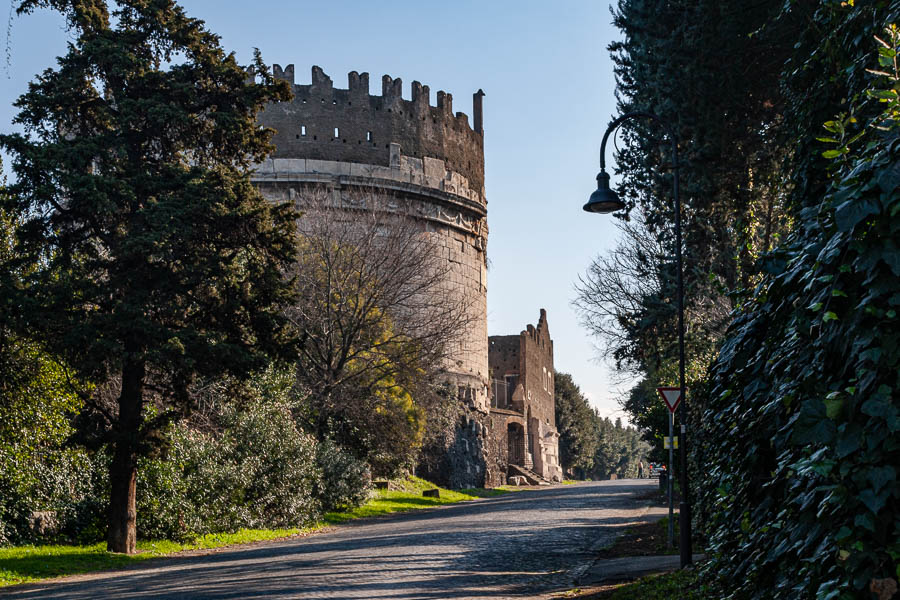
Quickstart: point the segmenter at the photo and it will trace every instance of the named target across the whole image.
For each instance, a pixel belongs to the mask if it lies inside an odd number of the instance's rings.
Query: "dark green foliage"
[[[797,223],[786,244],[762,261],[766,274],[733,322],[712,372],[706,410],[698,417],[704,428],[695,456],[708,476],[699,480],[701,505],[715,558],[706,575],[734,598],[775,599],[802,598],[833,599],[870,598],[873,580],[900,578],[900,391],[900,246],[900,177],[897,166],[900,153],[900,107],[895,57],[900,40],[876,26],[900,18],[897,3],[871,3],[858,7],[823,2],[808,14],[811,28],[803,33],[792,67],[805,62],[804,68],[790,72],[785,84],[788,94],[806,103],[791,107],[789,125],[802,136],[787,174],[794,182]],[[829,106],[846,113],[817,128],[809,122]],[[872,59],[873,35],[880,35],[891,47],[879,47],[880,61]],[[835,97],[851,99],[848,104],[834,104]],[[866,67],[887,75],[866,73]],[[824,140],[813,144],[812,134]]]
[[[633,427],[624,427],[619,417],[613,422],[594,413],[599,442],[594,458],[594,464],[590,474],[591,479],[602,480],[607,479],[614,474],[621,478],[633,478],[638,476],[638,462],[643,460],[645,468],[645,476],[647,459],[650,449],[642,437],[641,432]]]
[[[695,301],[747,284],[755,252],[771,249],[779,215],[777,192],[767,185],[778,150],[771,143],[771,130],[781,101],[777,92],[779,68],[792,44],[777,35],[759,36],[757,31],[782,9],[778,2],[757,2],[751,7],[739,0],[677,0],[662,4],[649,0],[622,0],[615,14],[615,22],[626,38],[610,46],[615,62],[620,113],[642,110],[654,113],[673,128],[680,144],[681,181],[688,296]],[[643,207],[649,230],[674,250],[671,158],[664,132],[651,122],[636,120],[625,123],[622,135],[627,144],[616,155],[616,165],[623,175],[622,189],[631,205]],[[673,290],[663,290],[663,298],[671,296]]]
[[[873,35],[900,17],[897,1],[741,2],[656,2],[623,0],[615,19],[627,37],[615,45],[621,112],[649,109],[673,125],[682,144],[689,399],[694,478],[702,493],[694,514],[707,529],[715,556],[705,576],[719,586],[716,598],[871,598],[876,580],[898,580],[898,427],[898,363],[896,306],[900,301],[898,253],[898,144],[894,48],[880,47],[879,63],[872,59]],[[615,313],[620,356],[646,378],[626,402],[636,422],[653,421],[650,387],[671,378],[674,351],[648,343],[656,333],[674,331],[671,280],[657,264],[661,258],[648,253],[646,274],[659,274],[660,288],[643,294],[636,308]],[[668,154],[652,126],[639,123],[623,132],[628,146],[616,156],[630,202],[641,208],[649,231],[671,249]],[[707,382],[702,375],[704,364],[716,355],[722,332],[721,306],[738,308]]]
[[[555,401],[556,421],[560,434],[560,461],[565,473],[584,479],[608,479],[613,473],[620,477],[636,477],[638,473],[638,461],[646,461],[649,450],[639,431],[632,427],[623,427],[620,418],[614,423],[602,417],[590,406],[588,401],[570,375],[557,372],[555,376]]]
[[[634,425],[644,433],[644,439],[650,444],[649,459],[660,462],[668,460],[668,451],[663,448],[663,438],[668,436],[670,413],[667,407],[660,397],[653,382],[644,379],[632,388],[622,403],[622,407],[629,415]]]
[[[3,295],[0,301],[0,544],[63,539],[80,531],[79,522],[90,520],[84,514],[99,482],[102,490],[102,478],[95,477],[94,460],[82,451],[63,445],[72,432],[71,418],[83,404],[70,383],[71,374],[38,345],[16,334],[11,320],[12,296]],[[14,254],[16,229],[25,221],[22,217],[0,208],[0,262],[8,265]],[[27,270],[0,270],[0,289],[11,289],[19,285]],[[52,513],[53,524],[42,533],[32,529],[32,515],[38,512]],[[0,178],[0,203],[12,201]]]
[[[270,153],[269,136],[256,122],[256,115],[266,102],[288,98],[288,86],[271,78],[258,55],[254,64],[260,84],[248,82],[245,70],[220,48],[218,38],[171,1],[122,0],[111,4],[89,0],[24,0],[18,5],[21,13],[48,6],[67,17],[72,42],[56,67],[42,72],[16,104],[25,134],[1,135],[0,145],[12,154],[16,180],[1,207],[20,218],[13,257],[0,268],[22,273],[22,281],[1,291],[16,313],[16,330],[45,344],[44,350],[71,368],[83,380],[98,383],[99,393],[84,396],[89,401],[78,424],[84,442],[112,443],[110,549],[134,552],[134,476],[138,457],[148,455],[165,426],[191,410],[190,386],[197,375],[210,378],[230,373],[243,377],[289,347],[281,309],[292,297],[292,287],[282,276],[294,259],[294,216],[290,207],[271,207],[249,183],[249,167]],[[154,419],[146,419],[149,405],[155,405]]]
[[[559,460],[565,472],[572,472],[584,479],[594,466],[594,461],[600,442],[595,414],[584,396],[569,374],[556,372],[555,377],[555,420],[560,435],[559,442]]]
[[[108,457],[102,453],[94,453],[52,445],[43,440],[40,451],[34,454],[17,456],[13,462],[8,454],[0,458],[0,545],[63,542],[90,543],[102,539],[106,530],[105,524],[108,501],[107,483]],[[47,515],[46,529],[35,526],[34,516]]]
[[[313,436],[301,431],[293,416],[302,400],[297,394],[290,369],[271,367],[244,383],[226,379],[208,384],[197,394],[200,407],[190,419],[174,426],[167,435],[166,454],[157,458],[142,460],[139,466],[138,507],[141,517],[138,521],[138,534],[145,539],[187,539],[207,533],[233,532],[241,528],[285,528],[300,527],[317,519],[323,511],[339,502],[354,508],[365,500],[368,490],[365,467],[330,443],[320,446]]]

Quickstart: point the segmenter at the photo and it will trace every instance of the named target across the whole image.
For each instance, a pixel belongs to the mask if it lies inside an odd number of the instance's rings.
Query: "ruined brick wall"
[[[529,324],[526,331],[521,332],[523,362],[521,380],[525,384],[526,394],[526,407],[531,409],[531,416],[555,429],[555,407],[553,380],[553,343],[550,337],[545,309],[541,309],[538,323],[536,327]]]
[[[507,335],[505,336],[490,336],[489,341],[489,362],[492,378],[502,379],[508,374],[519,374],[521,370],[520,359],[520,349],[521,343],[519,335]]]
[[[514,422],[522,424],[527,444],[526,453],[520,462],[507,454],[506,461],[530,468],[547,479],[561,480],[562,474],[558,459],[558,434],[555,421],[553,343],[549,333],[546,311],[541,309],[537,326],[530,325],[517,336],[490,336],[489,341],[489,364],[492,377],[499,380],[509,375],[517,374],[519,385],[509,406],[498,405],[491,409],[491,436],[496,438],[507,437],[509,424]]]
[[[401,98],[402,80],[384,76],[381,97],[368,94],[368,74],[349,73],[347,89],[337,89],[321,68],[313,67],[311,85],[296,85],[293,64],[283,68],[275,64],[273,73],[292,84],[293,101],[269,105],[259,116],[260,123],[275,130],[273,140],[277,148],[271,158],[256,166],[252,180],[264,196],[272,201],[301,203],[305,194],[324,189],[335,205],[354,208],[364,196],[377,195],[378,205],[416,220],[435,241],[434,248],[449,267],[443,292],[461,298],[467,306],[469,325],[453,343],[442,376],[454,387],[464,417],[461,426],[447,427],[440,471],[447,471],[441,480],[456,487],[483,485],[487,428],[481,421],[489,411],[490,385],[488,370],[486,245],[488,232],[484,188],[483,132],[481,111],[483,91],[473,95],[473,128],[469,127],[467,115],[452,112],[452,96],[441,91],[437,95],[438,107],[430,106],[428,87],[413,81],[411,101]]]

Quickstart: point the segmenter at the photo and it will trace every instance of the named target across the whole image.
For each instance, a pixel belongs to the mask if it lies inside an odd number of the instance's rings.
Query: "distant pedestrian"
[[[638,470],[638,478],[642,480],[643,476],[644,469],[642,461],[639,461]]]

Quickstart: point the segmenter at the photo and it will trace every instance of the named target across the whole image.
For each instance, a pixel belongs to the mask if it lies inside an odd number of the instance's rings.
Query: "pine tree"
[[[283,275],[294,259],[294,213],[289,207],[267,204],[249,182],[249,168],[270,153],[269,133],[257,125],[256,114],[267,102],[288,99],[288,85],[273,80],[256,53],[254,81],[219,44],[219,38],[170,0],[23,0],[18,6],[19,14],[50,7],[64,15],[74,38],[56,67],[40,74],[16,104],[25,134],[0,135],[0,145],[12,154],[16,178],[3,207],[22,218],[10,268],[27,273],[14,293],[18,326],[86,380],[99,384],[78,421],[83,437],[109,444],[111,451],[108,548],[119,553],[136,551],[135,477],[138,458],[150,452],[161,428],[191,411],[191,386],[197,377],[244,376],[291,347],[281,310],[292,298],[292,287]]]

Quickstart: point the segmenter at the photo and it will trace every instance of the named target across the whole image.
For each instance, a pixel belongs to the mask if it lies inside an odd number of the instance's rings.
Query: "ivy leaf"
[[[852,199],[843,203],[836,208],[834,218],[839,231],[844,232],[849,232],[861,221],[871,215],[876,214],[880,211],[877,202],[871,199]]]
[[[870,531],[875,531],[875,524],[870,514],[864,513],[856,515],[854,519],[854,525],[865,528]]]
[[[884,506],[887,498],[887,494],[883,492],[879,494],[870,489],[865,489],[859,495],[860,499],[872,513],[877,514]],[[872,530],[874,531],[874,525]],[[885,490],[886,492],[890,490]]]
[[[877,467],[872,467],[868,469],[867,479],[872,484],[873,488],[876,493],[880,491],[888,484],[896,480],[896,471],[893,467],[888,465],[889,466]]]
[[[895,275],[900,276],[900,249],[897,248],[896,244],[889,240],[886,242],[882,252],[882,259],[890,268]]]
[[[826,410],[825,405],[821,400],[811,399],[803,403],[794,426],[793,439],[794,443],[799,444],[817,443],[824,444],[828,443],[834,438],[836,430],[834,422],[829,419]]]
[[[857,426],[852,426],[839,433],[835,450],[838,458],[844,458],[856,451],[860,448],[862,441],[862,430]]]
[[[835,420],[841,413],[845,403],[845,398],[839,394],[830,394],[824,401],[826,408],[826,413],[829,419]]]
[[[890,395],[891,388],[885,385],[881,385],[876,393],[862,405],[861,411],[870,416],[885,419],[889,432],[895,432],[900,431],[900,410],[893,402]]]
[[[878,185],[883,192],[891,192],[900,187],[900,162],[895,162],[894,164],[882,170],[879,174],[877,179]]]

